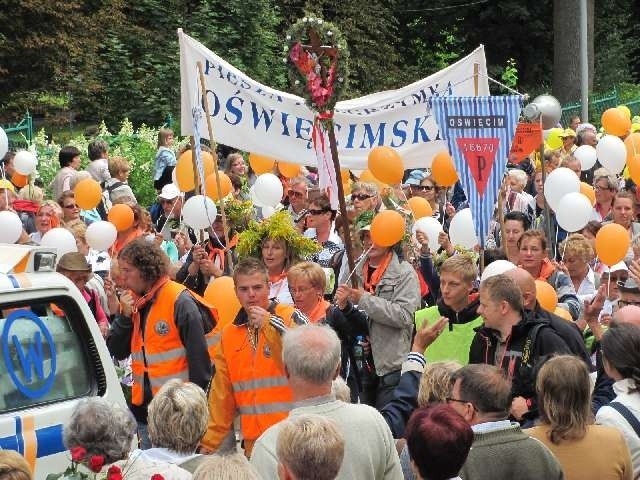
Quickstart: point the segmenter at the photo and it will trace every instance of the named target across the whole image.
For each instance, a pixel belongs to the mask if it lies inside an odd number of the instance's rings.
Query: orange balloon
[[[370,170],[364,170],[361,174],[359,178],[359,182],[371,183],[377,185],[380,192],[388,186],[382,182],[374,176]]]
[[[102,198],[102,189],[99,183],[92,178],[87,178],[77,183],[74,189],[75,200],[77,204],[81,209],[88,210],[95,208],[100,202]]]
[[[628,165],[630,161],[631,162],[635,155],[640,154],[640,132],[634,132],[625,138],[624,143],[626,148],[627,154],[626,160]]]
[[[452,158],[447,151],[444,151],[439,153],[434,157],[431,168],[432,175],[435,181],[440,186],[449,187],[454,186],[458,179],[458,176]]]
[[[280,173],[283,177],[288,178],[292,178],[300,175],[300,171],[301,165],[283,162],[278,161],[277,166]]]
[[[215,279],[209,283],[204,293],[204,298],[213,304],[216,308],[221,325],[224,326],[232,322],[240,310],[241,306],[236,294],[233,278],[228,276],[222,276]]]
[[[404,217],[399,213],[393,210],[383,210],[374,216],[370,229],[370,233],[372,241],[376,246],[388,247],[392,246],[399,242],[404,237],[406,225]]]
[[[205,184],[206,195],[213,200],[216,201],[227,196],[233,189],[232,183],[228,175],[221,171],[218,171],[220,179],[220,185],[221,189],[220,192],[218,191],[216,177],[215,172],[206,177]]]
[[[13,183],[16,187],[21,188],[28,184],[29,177],[28,175],[24,175],[17,172],[14,172],[11,178],[11,183]]]
[[[404,167],[402,159],[395,149],[388,146],[377,146],[372,149],[368,156],[368,170],[380,181],[389,185],[396,185],[401,183],[404,173]]]
[[[258,175],[265,173],[272,173],[275,165],[275,159],[265,156],[254,153],[249,153],[249,163],[254,173]]]
[[[640,153],[637,153],[632,159],[628,159],[627,162],[628,172],[630,177],[636,185],[640,185]]]
[[[348,195],[350,195],[352,190],[351,186],[352,186],[351,182],[347,182],[342,184],[343,188],[343,192],[345,196]]]
[[[620,225],[615,223],[611,223],[602,226],[596,235],[595,244],[596,253],[600,261],[609,267],[623,260],[627,253],[630,245],[630,238],[626,229]]]
[[[348,169],[341,169],[340,171],[341,179],[343,184],[348,183],[349,183],[351,179],[350,172]]]
[[[417,220],[424,217],[428,217],[433,215],[432,207],[425,198],[415,196],[417,197],[412,197],[408,200],[408,204],[413,214],[415,220]]]
[[[584,194],[591,202],[594,206],[596,201],[594,188],[590,185],[584,182],[581,182],[580,189],[580,193]]]
[[[543,280],[535,280],[536,288],[536,298],[542,308],[550,312],[554,312],[558,302],[557,294],[554,288],[550,284]]]
[[[176,174],[176,181],[179,188],[182,192],[188,192],[195,189],[194,170],[191,150],[187,150],[181,154],[176,164],[175,170]],[[201,151],[201,158],[204,170],[204,178],[206,179],[209,175],[213,173],[216,166],[214,159],[211,153],[205,151]]]
[[[631,127],[631,119],[621,110],[615,107],[607,109],[603,113],[601,119],[602,126],[604,127],[606,133],[621,137],[627,135]]]
[[[573,321],[573,320],[569,311],[564,308],[560,307],[556,307],[553,313],[558,316],[568,321]]]
[[[133,226],[134,220],[134,213],[132,209],[128,205],[124,204],[114,204],[110,209],[107,216],[108,221],[112,223],[116,228],[117,231],[120,232],[125,231]]]

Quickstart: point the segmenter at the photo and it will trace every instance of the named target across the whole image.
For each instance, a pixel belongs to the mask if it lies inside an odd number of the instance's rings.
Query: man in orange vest
[[[242,307],[234,321],[222,329],[220,348],[215,351],[215,374],[209,396],[209,406],[210,416],[208,428],[202,440],[202,451],[209,452],[218,450],[224,440],[231,431],[236,411],[239,413],[245,452],[248,458],[255,441],[267,428],[285,418],[292,407],[292,393],[282,367],[282,343],[281,336],[289,327],[309,323],[303,314],[289,305],[285,305],[269,300],[269,282],[267,267],[259,260],[249,257],[239,263],[234,270],[235,291]]]
[[[194,383],[206,391],[211,380],[213,351],[219,340],[216,312],[206,301],[189,291],[182,285],[170,280],[168,275],[169,259],[159,246],[142,238],[133,241],[124,247],[119,255],[119,266],[123,282],[129,290],[120,295],[120,312],[115,317],[107,342],[110,353],[120,361],[131,355],[133,379],[131,402],[131,409],[138,423],[138,433],[142,448],[151,448],[147,433],[147,407],[153,397],[167,380],[175,378]],[[108,296],[115,296],[114,284],[107,278],[105,285]]]

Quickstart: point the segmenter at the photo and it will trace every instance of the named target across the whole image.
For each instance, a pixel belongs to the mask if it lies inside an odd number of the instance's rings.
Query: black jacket
[[[522,319],[519,323],[512,327],[512,331],[506,341],[503,358],[496,360],[495,355],[500,336],[499,332],[483,325],[477,329],[470,348],[469,363],[485,363],[498,366],[505,371],[512,380],[512,393],[514,397],[521,396],[527,399],[535,399],[535,374],[540,366],[553,354],[572,354],[571,350],[564,340],[550,327],[540,329],[531,349],[528,362],[523,362],[523,352],[530,331],[540,320],[530,313],[522,311],[521,315]]]

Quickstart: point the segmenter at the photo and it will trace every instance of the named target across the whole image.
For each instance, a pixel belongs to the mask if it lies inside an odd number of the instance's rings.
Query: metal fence
[[[616,88],[609,92],[591,95],[589,99],[589,109],[590,123],[599,124],[602,113],[609,108],[615,107],[619,105],[626,105],[631,111],[632,117],[636,115],[640,115],[640,99],[628,102],[621,103]],[[581,116],[581,102],[565,104],[562,109],[561,125],[569,125],[569,120],[573,115]]]
[[[9,149],[14,150],[20,148],[26,148],[30,145],[33,138],[33,122],[30,114],[28,111],[20,122],[3,126],[2,127],[7,135],[9,142]]]

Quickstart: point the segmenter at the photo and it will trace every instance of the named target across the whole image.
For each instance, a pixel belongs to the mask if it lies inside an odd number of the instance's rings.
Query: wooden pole
[[[478,96],[479,94],[479,63],[475,63],[473,64],[473,68],[474,74],[473,72],[474,90],[474,96]]]
[[[328,127],[328,134],[333,163],[336,176],[336,181],[338,189],[338,197],[341,215],[343,220],[342,225],[345,247],[348,263],[349,272],[353,272],[355,266],[352,247],[350,229],[350,223],[347,214],[346,204],[344,196],[344,191],[341,179],[340,166],[336,140],[333,122],[330,120]],[[353,288],[357,288],[357,280],[355,275],[351,275],[351,283]]]
[[[224,202],[221,193],[221,185],[217,159],[215,160],[214,171],[216,178],[216,186],[220,200],[220,210],[222,219],[227,260],[231,270],[234,268],[232,256],[229,247],[229,236]],[[209,107],[209,104],[206,93],[206,85],[203,70],[202,62],[198,61],[197,64],[201,89],[203,96],[203,100],[211,149],[215,159],[216,153],[216,143],[213,135],[213,131]]]

